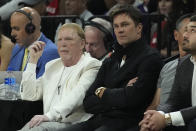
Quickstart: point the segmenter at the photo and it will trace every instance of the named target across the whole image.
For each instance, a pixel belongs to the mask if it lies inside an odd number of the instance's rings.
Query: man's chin
[[[16,43],[20,46],[21,46],[25,45],[22,43],[18,43],[18,42]]]

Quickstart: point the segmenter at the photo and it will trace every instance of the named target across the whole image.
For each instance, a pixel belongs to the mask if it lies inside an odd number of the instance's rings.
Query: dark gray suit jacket
[[[181,62],[177,69],[173,87],[171,91],[171,93],[167,102],[167,105],[159,108],[163,111],[166,112],[181,111],[181,113],[185,123],[187,124],[188,123],[192,120],[196,118],[196,107],[192,107],[192,81],[194,65],[193,64],[190,60],[190,56],[189,56]]]

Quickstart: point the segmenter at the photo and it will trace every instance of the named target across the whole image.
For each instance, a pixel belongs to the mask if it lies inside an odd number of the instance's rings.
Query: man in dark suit
[[[114,30],[118,43],[116,45],[114,53],[108,58],[104,61],[101,67],[95,80],[87,92],[83,103],[86,112],[93,114],[95,115],[85,122],[74,125],[65,129],[64,131],[124,131],[129,128],[133,129],[130,131],[138,131],[138,125],[139,121],[143,118],[143,113],[151,102],[154,95],[156,89],[156,85],[159,74],[162,67],[162,62],[160,56],[156,50],[150,48],[148,44],[143,42],[141,38],[142,26],[141,20],[142,16],[138,10],[132,6],[128,5],[117,5],[111,13],[113,24]],[[136,77],[138,77],[137,81],[133,84],[129,84],[130,80]]]
[[[178,66],[174,83],[172,90],[166,105],[163,106],[158,109],[164,112],[159,112],[151,110],[148,111],[144,113],[145,115],[144,119],[140,122],[141,127],[141,131],[158,131],[164,128],[170,130],[174,131],[174,130],[178,131],[182,130],[183,131],[189,130],[190,131],[196,130],[195,126],[196,122],[195,123],[196,113],[196,67],[196,54],[196,15],[190,18],[190,21],[187,26],[184,34],[183,35],[184,39],[183,44],[183,50],[192,55],[186,57],[183,61],[182,60]],[[168,128],[167,126],[172,126]]]

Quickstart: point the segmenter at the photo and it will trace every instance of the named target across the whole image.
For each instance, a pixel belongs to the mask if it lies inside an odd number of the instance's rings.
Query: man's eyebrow
[[[196,26],[191,26],[189,27],[196,28]]]

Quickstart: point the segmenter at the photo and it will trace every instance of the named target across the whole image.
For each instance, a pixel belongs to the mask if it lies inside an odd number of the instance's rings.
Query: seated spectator
[[[174,37],[178,44],[179,53],[179,57],[174,60],[171,61],[166,64],[163,68],[160,74],[157,87],[161,89],[160,101],[160,105],[165,105],[166,102],[169,96],[174,80],[176,72],[176,69],[179,62],[181,58],[182,58],[188,54],[186,52],[182,50],[183,42],[183,35],[186,29],[185,28],[189,21],[191,16],[191,14],[186,14],[179,18],[176,23],[176,28],[174,32]]]
[[[47,15],[51,16],[56,15],[61,15],[60,11],[62,10],[60,8],[61,6],[64,7],[64,5],[60,3],[62,0],[50,0],[49,3],[46,8]]]
[[[111,15],[113,23],[114,30],[118,43],[112,56],[104,61],[101,67],[95,80],[87,92],[83,103],[84,105],[85,111],[95,115],[86,121],[66,128],[64,131],[124,131],[129,128],[132,128],[132,131],[138,131],[138,122],[143,118],[143,113],[152,100],[156,87],[157,80],[162,66],[161,58],[156,50],[152,49],[145,43],[141,39],[142,25],[141,21],[142,15],[137,9],[130,5],[120,5],[115,7]],[[138,75],[138,79],[133,85],[129,84],[129,80],[134,78]]]
[[[166,102],[168,98],[172,88],[176,72],[176,69],[178,64],[180,60],[184,58],[187,54],[186,52],[182,50],[183,38],[183,33],[185,32],[185,28],[188,23],[191,16],[191,14],[187,14],[182,16],[177,20],[175,29],[174,33],[174,37],[178,44],[179,50],[179,56],[178,54],[176,58],[175,56],[175,59],[165,64],[160,73],[157,85],[157,90],[154,98],[151,104],[147,109],[148,110],[156,110],[158,105],[165,105]]]
[[[81,16],[79,17],[85,20],[89,20],[87,19],[89,18],[94,15],[89,11],[88,11],[86,6],[87,0],[64,0],[65,12],[64,11],[65,15],[76,15]]]
[[[50,40],[42,33],[40,32],[41,26],[40,27],[41,20],[40,16],[37,11],[29,7],[25,7],[23,8],[15,11],[11,16],[10,21],[12,30],[11,34],[14,39],[15,37],[15,39],[17,43],[14,47],[12,52],[12,56],[8,67],[8,70],[19,71],[24,71],[26,67],[26,63],[28,63],[28,47],[33,44],[34,44],[35,41],[42,41],[46,43],[43,54],[38,61],[36,69],[36,76],[37,78],[41,76],[44,73],[45,69],[45,64],[49,61],[59,57],[59,56],[56,45]]]
[[[7,3],[0,8],[0,15],[2,18],[2,20],[6,20],[9,19],[10,15],[16,10],[26,6],[31,7],[37,10],[40,15],[46,15],[46,5],[48,4],[48,0],[11,0],[11,1]]]
[[[85,47],[86,51],[90,53],[91,56],[97,59],[102,61],[109,57],[111,55],[112,51],[112,47],[114,40],[112,35],[112,31],[113,31],[111,23],[109,21],[105,20],[102,18],[95,18],[91,20],[85,22],[85,29],[84,27],[85,33],[86,44]]]
[[[12,51],[12,49],[14,45],[9,38],[3,35],[2,33],[1,22],[1,17],[0,19],[0,71],[6,71],[9,63]]]
[[[159,42],[158,39],[158,20],[155,21],[157,21],[156,23],[152,23],[151,32],[151,39],[150,43],[151,47],[156,48],[159,50],[160,50],[162,57],[164,58],[178,54],[178,45],[175,40],[174,37],[173,33],[175,29],[175,25],[177,18],[179,18],[184,12],[183,8],[184,6],[183,1],[181,0],[158,0],[158,9],[157,11],[152,13],[152,15],[163,15],[164,17],[165,18],[160,17],[159,19],[161,22],[160,28],[161,38]]]
[[[160,107],[159,110],[164,112],[160,112],[153,110],[148,110],[148,111],[144,113],[144,119],[140,122],[141,130],[139,131],[147,131],[151,130],[155,131],[159,131],[167,127],[166,130],[172,127],[171,131],[194,131],[196,126],[196,111],[196,95],[195,90],[196,72],[194,67],[196,66],[196,60],[195,56],[196,50],[196,44],[195,40],[196,34],[196,16],[191,16],[190,21],[187,25],[185,29],[185,31],[183,35],[183,40],[182,49],[186,52],[192,55],[185,58],[178,66],[176,72],[176,74],[173,87],[172,88],[171,93],[165,105]],[[188,125],[189,126],[189,130],[187,130]]]
[[[87,9],[87,5],[86,7],[87,1],[88,0],[61,0],[61,3],[64,4],[64,11],[62,15],[75,15],[79,16],[80,19],[76,19],[75,23],[76,21],[76,23],[81,25],[82,28],[83,22],[84,19],[85,21],[89,19],[89,18],[93,16],[93,14],[89,11]],[[63,24],[61,22],[57,28],[56,34],[54,39],[55,41],[56,44],[57,42],[58,35],[57,37],[57,35],[59,27]],[[73,22],[69,19],[65,19],[65,23],[70,23]]]
[[[23,74],[23,78],[21,84],[21,95],[23,100],[27,100],[34,101],[42,99],[44,107],[44,114],[34,116],[26,126],[21,130],[28,131],[43,131],[48,130],[52,131],[64,128],[69,125],[74,123],[81,122],[88,119],[91,115],[84,112],[82,104],[83,99],[85,95],[86,91],[90,86],[94,80],[101,64],[99,61],[89,56],[90,55],[83,52],[85,44],[85,38],[83,30],[77,24],[69,23],[70,24],[65,24],[59,29],[58,40],[58,51],[60,55],[60,58],[51,61],[46,64],[46,70],[43,76],[36,80],[36,76],[35,72],[36,68],[36,64],[43,52],[45,43],[43,42],[37,42],[29,48],[30,52],[30,57],[28,65],[26,70]]]

